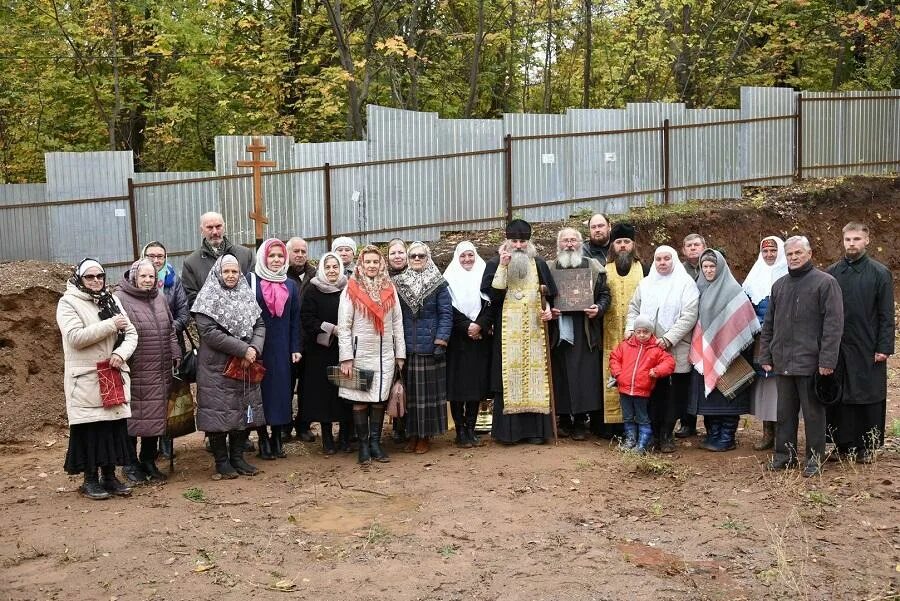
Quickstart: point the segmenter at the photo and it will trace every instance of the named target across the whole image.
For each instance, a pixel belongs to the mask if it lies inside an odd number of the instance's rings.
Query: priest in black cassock
[[[492,436],[503,444],[514,444],[521,441],[541,445],[552,435],[553,427],[550,397],[550,383],[549,360],[542,323],[552,319],[551,304],[557,293],[553,279],[545,261],[537,256],[536,249],[531,242],[531,226],[522,219],[514,219],[506,227],[506,240],[499,250],[499,255],[487,262],[480,289],[490,298],[491,318],[494,333],[491,384],[494,394]],[[540,288],[546,285],[547,309],[542,308]]]
[[[553,381],[560,436],[570,435],[573,440],[585,440],[587,436],[587,423],[589,412],[596,412],[602,408],[604,391],[602,339],[603,316],[610,303],[610,291],[606,282],[606,270],[597,259],[586,257],[583,250],[581,234],[573,228],[564,228],[557,235],[557,259],[548,262],[551,273],[555,274],[560,270],[582,268],[590,270],[592,286],[591,306],[583,311],[570,311],[562,312],[557,308],[551,309],[555,319],[551,322],[551,336]]]
[[[886,414],[887,358],[894,353],[895,320],[892,276],[888,269],[868,255],[869,231],[865,224],[850,222],[843,229],[844,257],[828,268],[827,272],[837,280],[842,292],[844,307],[844,328],[840,346],[840,355],[845,369],[842,400],[827,410],[827,429],[841,454],[854,455],[859,462],[868,463],[873,460],[875,450],[883,446]]]

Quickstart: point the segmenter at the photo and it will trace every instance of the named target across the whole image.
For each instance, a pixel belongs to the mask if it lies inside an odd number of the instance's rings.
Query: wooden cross
[[[253,191],[253,209],[249,214],[250,219],[254,221],[256,244],[257,248],[261,245],[263,240],[263,226],[269,222],[264,213],[261,175],[263,167],[277,167],[276,161],[261,160],[261,155],[268,151],[266,147],[258,136],[254,136],[251,143],[246,150],[252,155],[252,160],[238,160],[236,164],[239,167],[252,167]]]

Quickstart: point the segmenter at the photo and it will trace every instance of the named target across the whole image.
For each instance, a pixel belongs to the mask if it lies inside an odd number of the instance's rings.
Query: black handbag
[[[186,383],[192,383],[196,382],[197,368],[197,344],[192,338],[186,330],[182,333],[186,343],[189,342],[189,344],[185,344],[186,351],[182,357],[180,365],[174,372],[174,377]]]

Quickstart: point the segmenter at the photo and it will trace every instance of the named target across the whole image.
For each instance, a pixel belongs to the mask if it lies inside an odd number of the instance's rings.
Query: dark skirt
[[[553,426],[551,414],[529,413],[523,413],[503,415],[503,392],[496,392],[493,402],[492,437],[500,442],[509,443],[515,443],[528,438],[542,438],[550,441],[553,437]]]
[[[95,471],[101,466],[123,466],[135,463],[137,459],[134,448],[128,435],[126,418],[112,421],[101,421],[70,425],[69,443],[64,466],[67,474],[76,474]]]
[[[827,431],[836,445],[843,453],[855,448],[859,452],[881,448],[884,443],[886,420],[886,400],[877,403],[867,404],[839,404],[827,407],[826,411],[827,421]]]
[[[671,432],[678,418],[685,413],[688,403],[690,391],[691,373],[675,373],[668,377],[657,380],[650,397],[649,412],[654,434],[662,432]]]
[[[489,336],[479,340],[473,340],[467,336],[454,333],[450,339],[447,352],[447,386],[448,398],[453,402],[476,401],[481,401],[490,396],[490,377],[492,350],[492,340]]]
[[[693,369],[691,376],[690,398],[686,412],[692,415],[714,416],[742,415],[751,413],[751,394],[752,386],[748,386],[734,398],[728,398],[715,387],[708,396],[705,395],[703,375]]]
[[[338,389],[327,379],[327,367],[339,365],[337,342],[327,348],[319,345],[314,341],[307,340],[307,350],[302,360],[302,371],[300,388],[301,392],[298,397],[300,420],[304,422],[318,422],[322,423],[348,421],[352,418],[347,403],[339,398]]]
[[[406,424],[407,434],[411,436],[428,437],[438,435],[447,431],[448,427],[447,411],[446,362],[445,358],[432,355],[411,354],[405,362],[407,406]]]

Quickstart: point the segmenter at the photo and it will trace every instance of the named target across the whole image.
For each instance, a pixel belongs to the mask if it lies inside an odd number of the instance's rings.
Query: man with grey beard
[[[570,434],[572,439],[577,441],[586,440],[588,414],[601,410],[603,397],[602,338],[603,316],[610,302],[610,293],[606,281],[606,270],[596,259],[585,257],[581,234],[573,228],[564,228],[557,235],[557,260],[547,262],[552,274],[559,270],[583,268],[590,270],[593,294],[591,306],[583,311],[568,311],[564,313],[557,308],[552,309],[554,317],[551,328],[551,337],[553,381],[560,436],[564,437]]]
[[[490,318],[494,333],[491,384],[494,394],[492,436],[503,444],[514,444],[521,441],[541,445],[552,435],[554,418],[551,414],[549,358],[542,323],[552,319],[551,305],[557,293],[556,286],[545,261],[536,255],[536,250],[531,241],[531,225],[517,218],[506,227],[506,240],[499,250],[499,256],[487,261],[480,290],[490,299]],[[546,287],[545,295],[548,302],[545,309],[542,305],[541,286]]]

